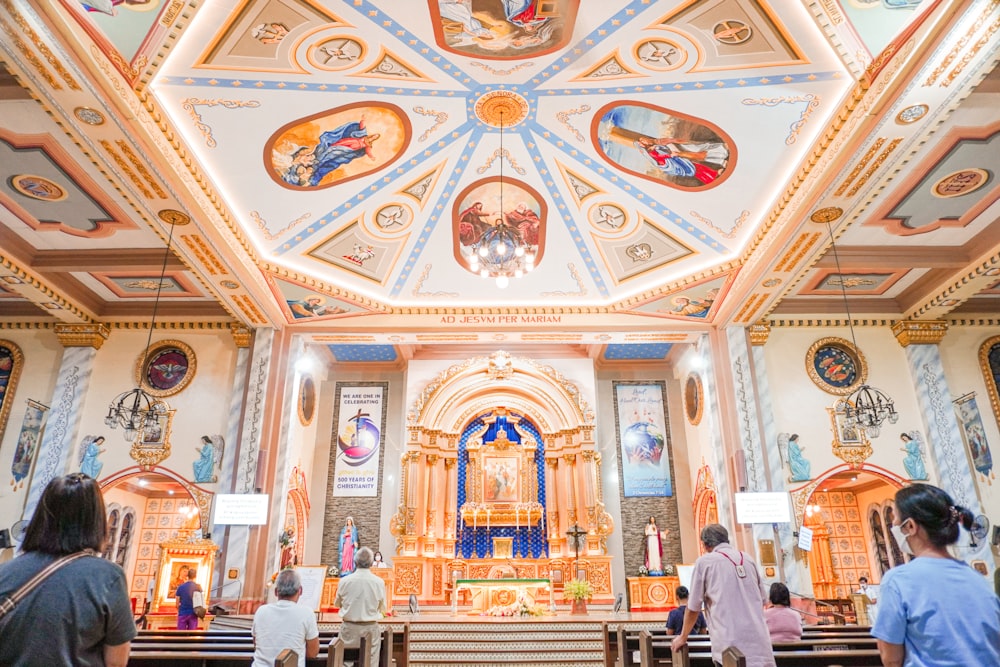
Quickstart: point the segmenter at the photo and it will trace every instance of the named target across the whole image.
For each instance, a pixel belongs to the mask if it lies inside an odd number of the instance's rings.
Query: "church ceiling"
[[[845,288],[861,312],[891,317],[993,311],[1000,303],[997,284],[999,88],[996,74],[978,82],[995,62],[997,8],[986,1],[781,2],[762,0],[609,0],[584,6],[576,0],[203,0],[95,1],[53,0],[41,15],[0,1],[4,34],[22,33],[1,47],[11,73],[0,76],[0,250],[0,317],[76,321],[142,318],[158,284],[169,220],[178,220],[162,285],[166,318],[268,324],[305,329],[340,361],[394,361],[444,336],[451,343],[546,342],[495,320],[522,312],[575,314],[558,343],[601,346],[604,360],[658,359],[714,324],[837,312]],[[498,225],[510,227],[534,261],[513,260],[525,273],[504,288],[477,274],[476,250]],[[869,127],[855,107],[873,80],[877,89],[895,86]],[[789,213],[788,201],[804,181],[813,193],[800,211]],[[424,317],[406,331],[385,328],[386,316]],[[909,87],[894,83],[904,58],[912,58]],[[916,54],[940,33],[943,47],[919,62]],[[829,253],[829,221],[837,238],[838,258]],[[79,27],[68,44],[58,22]],[[453,323],[455,332],[421,333]],[[516,322],[529,328],[557,321]],[[613,318],[600,325],[589,313]]]

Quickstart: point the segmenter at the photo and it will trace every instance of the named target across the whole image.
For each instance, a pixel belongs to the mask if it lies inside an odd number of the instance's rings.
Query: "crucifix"
[[[577,580],[579,571],[578,565],[580,545],[580,539],[588,533],[577,525],[579,524],[574,524],[572,528],[565,533],[572,539],[575,556],[574,571],[573,578]]]

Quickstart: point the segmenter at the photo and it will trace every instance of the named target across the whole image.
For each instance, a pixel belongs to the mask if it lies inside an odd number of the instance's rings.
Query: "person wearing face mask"
[[[913,484],[899,490],[895,497],[897,522],[890,529],[903,552],[914,557],[910,562],[889,570],[882,579],[878,615],[871,633],[876,638],[883,665],[890,667],[965,667],[973,665],[1000,665],[1000,602],[984,578],[963,561],[952,558],[947,547],[957,542],[960,527],[970,528],[974,517],[969,510],[954,503],[946,492],[929,484]]]

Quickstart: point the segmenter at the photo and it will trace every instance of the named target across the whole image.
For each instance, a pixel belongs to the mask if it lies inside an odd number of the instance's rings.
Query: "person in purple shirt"
[[[177,630],[190,630],[197,629],[199,620],[194,610],[194,603],[193,599],[195,591],[202,591],[201,587],[195,580],[197,573],[197,568],[191,567],[188,572],[188,581],[180,585],[176,590],[177,609],[178,615]]]
[[[802,617],[791,606],[789,590],[785,584],[779,582],[771,583],[769,594],[770,606],[764,609],[765,620],[772,642],[795,642],[800,640],[802,635]]]

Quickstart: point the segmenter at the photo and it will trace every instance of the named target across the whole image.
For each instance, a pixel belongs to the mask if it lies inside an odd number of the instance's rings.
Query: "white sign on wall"
[[[262,525],[267,522],[269,494],[216,494],[214,501],[213,525]]]
[[[813,529],[804,526],[799,529],[798,547],[804,551],[811,551],[813,534]]]
[[[788,492],[745,492],[734,494],[737,523],[746,524],[787,523],[791,521],[790,498]]]

